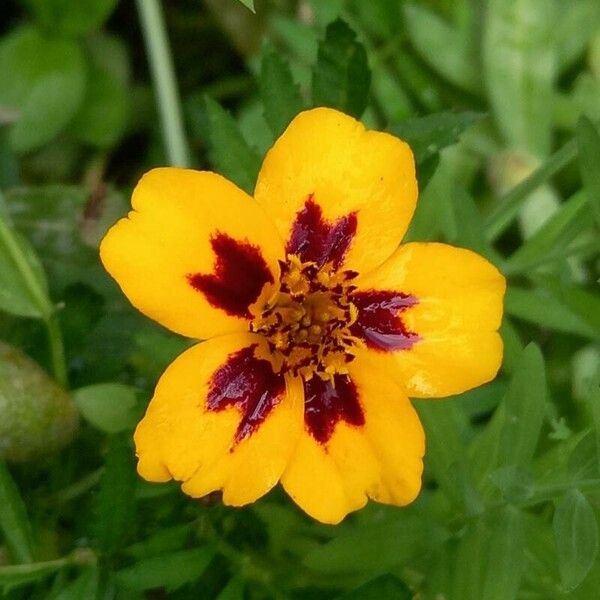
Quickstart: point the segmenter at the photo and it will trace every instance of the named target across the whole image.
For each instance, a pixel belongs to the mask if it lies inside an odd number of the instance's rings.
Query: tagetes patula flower
[[[300,113],[265,156],[253,198],[216,173],[172,168],[154,169],[143,177],[133,193],[133,211],[111,228],[100,246],[103,263],[135,307],[164,326],[184,336],[208,340],[187,350],[168,367],[135,434],[139,474],[149,481],[181,480],[183,492],[197,498],[222,489],[225,504],[240,506],[257,500],[279,482],[303,510],[322,522],[335,523],[372,500],[405,506],[419,494],[425,443],[423,428],[408,397],[440,397],[458,393],[493,379],[501,363],[502,343],[498,332],[506,281],[493,265],[471,251],[437,243],[400,243],[415,209],[417,190],[413,154],[406,143],[386,133],[368,131],[355,119],[331,109],[319,108]]]

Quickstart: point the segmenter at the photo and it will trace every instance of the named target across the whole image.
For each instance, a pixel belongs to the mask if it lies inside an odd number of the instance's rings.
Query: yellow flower
[[[493,379],[501,363],[502,343],[499,334],[505,280],[495,267],[473,252],[438,243],[410,243],[399,245],[415,209],[417,190],[413,155],[406,143],[388,134],[366,130],[358,121],[332,109],[319,108],[300,113],[266,155],[252,198],[218,174],[173,168],[154,169],[142,178],[132,196],[133,211],[111,228],[100,246],[103,264],[138,310],[179,334],[206,341],[184,352],[163,373],[147,412],[135,431],[139,474],[149,481],[181,480],[183,492],[197,498],[222,489],[224,502],[237,507],[257,500],[279,482],[304,512],[325,523],[336,523],[371,499],[400,506],[411,502],[420,492],[425,433],[408,397],[440,397],[458,393]]]

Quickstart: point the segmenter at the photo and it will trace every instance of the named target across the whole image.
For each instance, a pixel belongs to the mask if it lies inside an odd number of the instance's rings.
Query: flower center
[[[330,262],[321,267],[313,262],[302,262],[296,254],[288,255],[287,261],[281,261],[280,290],[255,311],[258,316],[250,323],[250,331],[261,334],[267,339],[275,372],[291,372],[308,380],[315,374],[325,380],[332,379],[335,374],[348,373],[347,364],[354,359],[354,350],[363,343],[350,332],[350,328],[357,318],[358,310],[351,300],[351,295],[357,288],[351,283],[358,273],[351,271],[337,271]]]

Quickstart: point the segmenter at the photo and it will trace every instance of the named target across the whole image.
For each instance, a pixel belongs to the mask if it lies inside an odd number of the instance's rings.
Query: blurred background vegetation
[[[591,0],[256,0],[255,15],[250,0],[170,0],[162,5],[181,100],[185,137],[177,134],[178,103],[168,85],[169,61],[151,75],[146,42],[164,59],[155,0],[3,0],[0,23],[0,596],[12,599],[331,599],[532,600],[597,598],[600,587],[598,520],[600,509],[600,132],[600,2]],[[421,198],[409,239],[440,240],[478,250],[499,266],[509,279],[504,325],[505,361],[497,381],[446,402],[415,402],[429,438],[424,491],[412,507],[401,509],[372,504],[334,528],[310,521],[278,489],[251,507],[226,509],[215,496],[196,501],[183,496],[174,484],[147,485],[136,477],[131,434],[164,367],[190,343],[152,324],[131,308],[100,266],[96,246],[106,228],[127,210],[130,191],[145,169],[171,163],[215,169],[251,191],[264,152],[298,110],[325,103],[360,117],[370,127],[389,130],[411,142],[417,158]]]

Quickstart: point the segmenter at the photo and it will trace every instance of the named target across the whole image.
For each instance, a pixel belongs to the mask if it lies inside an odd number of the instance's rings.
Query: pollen
[[[279,290],[262,305],[251,307],[256,316],[250,323],[250,331],[260,334],[266,338],[271,361],[276,372],[290,372],[309,381],[315,374],[324,380],[332,380],[336,374],[347,374],[347,365],[354,359],[356,349],[363,345],[362,341],[351,333],[351,328],[357,319],[358,311],[350,298],[357,287],[352,283],[358,273],[348,270],[336,270],[331,262],[320,267],[313,261],[302,261],[296,254],[289,254],[286,261],[280,261],[281,275]]]

